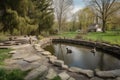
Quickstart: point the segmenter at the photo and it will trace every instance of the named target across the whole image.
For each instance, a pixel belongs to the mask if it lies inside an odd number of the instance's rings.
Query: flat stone
[[[63,80],[68,80],[70,76],[65,72],[63,72],[57,75]]]
[[[69,71],[79,73],[86,75],[89,77],[93,77],[94,75],[93,71],[91,70],[86,70],[79,68],[75,67],[71,67],[70,66]]]
[[[52,54],[48,51],[45,51],[43,52],[40,53],[46,56],[50,55]]]
[[[89,80],[103,80],[105,79],[97,78],[99,77],[94,77]]]
[[[25,78],[25,80],[32,80],[40,76],[41,76],[47,72],[48,68],[45,66],[43,65],[38,68],[31,71]]]
[[[57,59],[57,57],[55,56],[50,55],[46,57],[49,59]]]
[[[31,54],[25,53],[15,53],[17,54],[13,54],[12,57],[14,59],[19,59],[24,58],[30,55]]]
[[[50,80],[57,76],[57,74],[53,69],[49,69],[48,73],[46,77],[48,80]]]
[[[64,69],[68,69],[69,67],[66,65],[62,65],[63,70]]]
[[[17,53],[17,51],[10,51],[9,54],[13,54]]]
[[[21,60],[17,60],[16,63],[22,71],[26,71],[32,69],[31,64],[25,61]]]
[[[120,80],[120,77],[117,77],[116,80]]]
[[[61,60],[55,60],[53,64],[57,66],[62,67],[63,64],[64,66],[64,62]]]
[[[77,80],[75,79],[72,77],[71,77],[67,80]]]
[[[96,71],[96,75],[100,77],[105,77],[109,78],[114,77],[112,78],[116,77],[120,77],[120,69],[116,70],[106,71]]]
[[[33,62],[38,60],[42,58],[41,57],[37,55],[32,55],[34,56],[29,56],[23,59],[28,62]]]
[[[53,64],[54,64],[54,63],[56,59],[49,59],[49,62]]]

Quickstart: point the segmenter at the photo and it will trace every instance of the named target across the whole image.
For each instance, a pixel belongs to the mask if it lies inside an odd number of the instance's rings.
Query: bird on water
[[[68,54],[72,53],[72,50],[67,48],[66,47],[67,53]]]

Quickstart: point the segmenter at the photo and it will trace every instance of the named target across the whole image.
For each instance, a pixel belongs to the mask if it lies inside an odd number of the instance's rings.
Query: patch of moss
[[[60,80],[62,79],[58,76],[56,76],[56,77],[51,80]]]

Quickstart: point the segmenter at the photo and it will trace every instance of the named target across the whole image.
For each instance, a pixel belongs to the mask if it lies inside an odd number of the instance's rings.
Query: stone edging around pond
[[[92,77],[99,76],[97,77],[106,78],[115,78],[119,80],[120,78],[120,69],[107,71],[101,71],[97,70],[93,71],[91,70],[87,70],[75,67],[70,67],[70,69],[67,65],[66,66],[62,60],[58,60],[56,56],[51,55],[51,53],[47,51],[44,51],[44,49],[42,49],[43,44],[44,46],[48,44],[49,43],[56,41],[70,43],[78,44],[82,44],[88,46],[86,45],[93,46],[96,44],[94,42],[90,42],[90,43],[87,41],[76,40],[64,39],[54,39],[52,40],[48,38],[47,39],[41,40],[39,44],[35,44],[34,47],[37,51],[40,51],[42,55],[44,55],[48,58],[50,63],[57,66],[62,68],[66,70],[74,73],[83,74],[91,78]],[[106,44],[102,44],[102,45],[98,47],[97,45],[97,49],[98,48],[102,47],[103,50],[103,47],[101,46],[105,45],[105,48],[107,45],[107,49],[109,47],[113,47],[111,46]],[[112,48],[118,50],[118,47],[114,47],[116,48]]]
[[[105,43],[96,42],[84,40],[72,39],[52,39],[53,42],[68,43],[69,43],[73,44],[86,46],[94,48],[92,47],[96,47],[96,48],[106,52],[112,53],[110,54],[120,55],[120,47],[115,45],[112,45]]]

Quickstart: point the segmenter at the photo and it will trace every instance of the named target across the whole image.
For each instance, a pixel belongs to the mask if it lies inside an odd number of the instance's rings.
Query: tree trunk
[[[106,20],[103,20],[102,29],[102,30],[104,34],[106,32],[105,28],[106,30]]]

